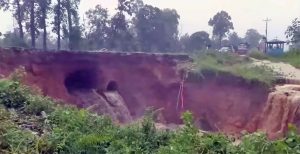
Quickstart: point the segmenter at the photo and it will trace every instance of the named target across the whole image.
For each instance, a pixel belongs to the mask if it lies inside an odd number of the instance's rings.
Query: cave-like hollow
[[[86,90],[93,89],[97,89],[97,88],[99,84],[98,75],[96,71],[92,69],[84,69],[82,70],[78,70],[71,73],[67,75],[64,82],[65,86],[69,93],[71,93],[75,91]]]

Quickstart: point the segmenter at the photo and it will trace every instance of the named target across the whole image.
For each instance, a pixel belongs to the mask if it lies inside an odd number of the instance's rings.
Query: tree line
[[[17,20],[17,27],[11,32],[7,32],[1,41],[2,45],[37,48],[42,48],[46,50],[50,48],[54,48],[58,50],[64,49],[75,50],[99,50],[105,48],[110,50],[129,51],[162,52],[191,51],[197,51],[209,48],[219,48],[226,45],[232,45],[237,46],[239,43],[246,42],[252,47],[257,47],[259,41],[263,36],[254,29],[249,29],[246,34],[245,38],[241,38],[234,31],[234,26],[230,15],[224,11],[220,11],[208,21],[208,25],[213,28],[213,35],[211,38],[208,32],[202,31],[196,32],[190,35],[186,34],[180,37],[178,29],[180,16],[175,9],[161,9],[152,5],[144,4],[142,0],[118,0],[118,4],[116,7],[116,13],[110,17],[108,9],[104,8],[99,4],[86,12],[84,18],[80,20],[78,9],[81,0],[0,0],[0,9],[11,12],[16,22]],[[293,34],[286,32],[289,36]]]

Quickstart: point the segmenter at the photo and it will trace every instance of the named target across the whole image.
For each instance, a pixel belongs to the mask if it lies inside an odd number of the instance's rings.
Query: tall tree
[[[110,24],[109,33],[108,32],[109,42],[109,47],[112,48],[125,51],[133,50],[133,34],[129,31],[130,26],[129,22],[126,20],[126,16],[132,17],[134,12],[133,13],[134,4],[135,0],[118,0],[118,4],[117,8],[118,12],[112,17]]]
[[[226,12],[224,11],[220,11],[222,12],[218,12],[214,17],[209,20],[208,24],[213,27],[213,35],[217,36],[219,39],[219,47],[223,46],[222,45],[222,40],[231,29],[234,29],[233,24],[231,20],[231,16]]]
[[[129,24],[126,20],[126,19],[125,15],[119,12],[115,14],[111,20],[108,34],[109,44],[109,48],[111,48],[124,51],[129,51],[133,50],[133,44],[132,46],[133,38],[133,34],[130,33],[129,28]]]
[[[163,24],[163,31],[164,29],[162,36],[164,36],[164,40],[165,44],[164,43],[160,50],[167,51],[174,51],[178,49],[177,45],[178,45],[179,40],[178,33],[178,28],[180,16],[179,15],[175,9],[164,9],[162,12],[161,21]]]
[[[36,47],[35,43],[36,45],[36,38],[37,34],[36,36],[37,29],[36,24],[37,26],[36,22],[36,18],[35,14],[36,14],[35,10],[36,4],[36,0],[25,0],[24,3],[24,4],[29,11],[29,13],[28,11],[30,18],[29,16],[30,21],[27,23],[26,28],[30,33],[31,39],[31,47],[35,48]]]
[[[166,9],[164,10],[160,10],[159,8],[151,6],[152,5],[145,5],[144,7],[140,9],[137,15],[136,20],[135,26],[137,31],[138,39],[142,50],[147,51],[170,51],[175,49],[175,45],[179,44],[178,43],[178,30],[179,16],[175,10]]]
[[[21,39],[22,40],[24,40],[24,34],[23,27],[25,12],[26,9],[24,7],[24,0],[11,0],[13,1],[7,0],[0,0],[0,9],[5,10],[3,11],[11,10],[13,14],[13,16],[16,20],[18,24],[18,28],[19,36]]]
[[[143,0],[133,0],[132,5],[131,9],[132,7],[132,12],[135,16],[137,14],[140,9],[144,6],[144,4]]]
[[[184,35],[180,37],[179,41],[180,47],[180,51],[189,51],[189,47],[190,37],[188,33],[184,34]]]
[[[235,32],[228,34],[228,38],[229,44],[234,46],[236,48],[239,44],[243,42],[242,38],[238,36],[239,35]]]
[[[39,28],[43,29],[43,49],[46,50],[47,50],[47,22],[46,22],[48,18],[48,14],[50,9],[51,0],[38,0],[37,2],[38,6],[37,15],[38,15],[37,19],[38,17],[38,22]]]
[[[102,48],[106,46],[107,36],[109,20],[108,19],[108,10],[103,8],[99,5],[98,5],[94,8],[96,9],[90,9],[90,10],[86,12],[87,20],[88,20],[88,24],[87,28],[88,30],[86,35],[88,43],[89,49],[97,49]]]
[[[65,37],[67,37],[69,41],[69,48],[70,50],[74,50],[77,47],[79,47],[78,41],[79,41],[81,33],[79,23],[78,8],[80,1],[81,0],[63,0],[62,6],[64,7],[66,11],[67,21],[68,28],[64,27]]]
[[[201,32],[196,32],[194,33],[190,36],[189,45],[188,47],[189,51],[197,51],[197,50],[199,51],[204,49],[210,45],[211,44],[211,40],[209,39],[209,35],[208,33],[204,31],[199,31]]]
[[[245,40],[244,38],[245,42],[247,42],[249,44],[250,48],[254,48],[258,47],[260,41],[263,37],[263,35],[262,35],[255,29],[251,29],[247,30],[245,37]]]
[[[152,5],[146,5],[138,12],[137,17],[136,26],[138,38],[140,45],[142,50],[148,52],[152,50],[156,50],[154,49],[155,47],[158,51],[159,45],[161,43],[162,43],[160,38],[162,37],[162,30],[163,26],[161,22],[160,23],[160,19],[162,12],[159,8],[151,6]]]
[[[57,0],[56,4],[54,6],[54,11],[53,9],[54,17],[54,21],[52,22],[53,26],[52,31],[56,34],[57,38],[57,50],[60,50],[61,48],[61,35],[62,23],[64,20],[65,15],[64,14],[65,11],[63,7],[62,6],[62,0]]]

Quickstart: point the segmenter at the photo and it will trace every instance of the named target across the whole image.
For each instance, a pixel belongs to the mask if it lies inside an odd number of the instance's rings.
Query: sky
[[[291,24],[292,20],[298,17],[300,18],[300,0],[144,0],[144,3],[152,5],[161,8],[169,8],[176,9],[180,17],[179,34],[183,35],[187,33],[191,34],[195,32],[204,30],[211,34],[212,28],[208,24],[209,19],[222,10],[228,12],[232,19],[234,26],[234,31],[238,33],[240,36],[244,36],[248,28],[252,28],[257,29],[261,34],[265,34],[265,23],[262,21],[267,17],[272,19],[269,23],[269,39],[277,38],[282,40],[286,40],[284,33],[289,25]],[[117,5],[117,0],[82,0],[79,8],[81,17],[83,18],[84,12],[94,7],[99,4],[108,9],[111,15],[114,13]],[[11,29],[17,23],[14,23],[10,13],[6,12],[7,13],[0,12],[1,21],[0,24],[0,32],[4,32]]]

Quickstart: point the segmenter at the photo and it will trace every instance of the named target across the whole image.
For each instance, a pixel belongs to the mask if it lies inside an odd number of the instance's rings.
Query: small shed
[[[286,42],[285,41],[281,41],[277,39],[276,39],[266,42],[266,52],[268,55],[277,57],[280,56],[284,54],[284,46]]]

